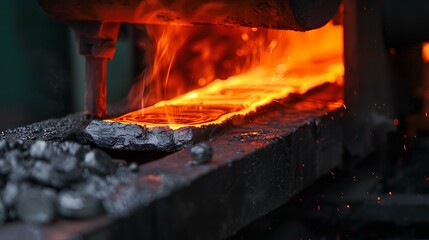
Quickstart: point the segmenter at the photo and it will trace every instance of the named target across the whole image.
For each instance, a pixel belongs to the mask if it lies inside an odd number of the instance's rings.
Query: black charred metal
[[[69,186],[73,183],[82,179],[82,173],[84,169],[80,166],[81,161],[74,156],[59,156],[54,159],[51,163],[53,169],[50,173],[50,186],[57,188],[63,188]]]
[[[8,207],[12,207],[14,204],[19,192],[20,184],[19,184],[15,182],[9,182],[3,187],[2,192],[2,200],[5,206]]]
[[[194,146],[190,149],[191,154],[194,161],[190,163],[197,164],[201,164],[209,162],[212,158],[213,154],[213,150],[211,146],[209,144],[205,143],[201,143]]]
[[[79,135],[78,140],[82,142],[87,142],[101,148],[126,151],[149,151],[153,150],[167,152],[173,152],[190,146],[200,141],[208,139],[220,130],[222,129],[222,125],[211,125],[199,128],[195,127],[186,127],[174,130],[165,127],[151,128],[146,128],[132,124],[125,124],[117,122],[109,122],[97,120],[93,120],[83,129],[83,133]]]
[[[68,218],[86,218],[96,216],[104,212],[102,202],[109,196],[109,192],[114,190],[116,185],[125,182],[125,176],[131,178],[136,175],[124,165],[119,167],[117,163],[113,162],[110,156],[98,149],[92,150],[75,142],[48,142],[41,140],[25,142],[21,141],[10,142],[2,140],[3,149],[0,153],[0,162],[2,167],[0,182],[0,221],[18,219],[25,222],[41,224],[51,222],[56,219],[58,215]],[[104,178],[99,177],[101,174]]]
[[[96,149],[86,153],[83,164],[86,167],[92,172],[99,174],[103,176],[107,175],[112,174],[116,171],[116,166],[109,155],[102,151]]]
[[[32,188],[26,189],[19,194],[15,204],[15,208],[20,219],[25,222],[40,224],[48,223],[54,220],[56,213],[56,194],[53,190],[47,189],[39,189]]]
[[[0,151],[4,151],[3,152],[7,150],[8,146],[8,145],[7,141],[3,140],[0,140]]]
[[[106,198],[108,196],[110,189],[109,182],[106,181],[106,179],[101,177],[97,175],[91,175],[89,176],[88,176],[85,182],[82,182],[74,185],[72,189],[76,191],[80,192],[86,195],[93,196],[100,199]]]
[[[9,162],[4,159],[0,159],[0,173],[1,175],[5,175],[9,174],[11,170],[11,166]]]
[[[0,133],[0,139],[7,140],[13,142],[18,141],[29,140],[62,141],[69,139],[73,139],[76,132],[81,131],[82,127],[89,123],[88,121],[82,112],[77,114],[73,114],[60,119],[51,119],[14,129],[9,129],[4,131]]]
[[[43,184],[49,184],[51,180],[52,165],[49,164],[49,163],[39,160],[38,159],[33,167],[30,172],[31,172],[31,177],[37,182],[39,182]]]

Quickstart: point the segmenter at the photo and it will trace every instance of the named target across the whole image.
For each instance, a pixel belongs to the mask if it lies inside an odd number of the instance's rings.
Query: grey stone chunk
[[[125,167],[119,167],[116,171],[115,175],[107,176],[105,180],[113,185],[121,183],[130,184],[136,177],[136,173],[131,171],[129,168]]]
[[[19,185],[18,183],[12,182],[8,182],[2,192],[2,200],[5,206],[8,207],[13,206],[18,195],[20,186]]]
[[[190,151],[191,151],[192,157],[195,163],[197,164],[201,164],[209,162],[212,159],[213,151],[212,147],[206,143],[201,143],[192,147]]]
[[[115,171],[117,166],[112,160],[110,156],[104,152],[97,149],[94,149],[86,154],[84,159],[83,166],[87,168],[92,172],[101,175],[106,175],[113,174]]]
[[[12,168],[10,163],[4,159],[2,158],[0,158],[0,174],[3,175],[8,175],[10,172]]]
[[[202,131],[208,137],[210,131],[204,127],[200,128],[192,127],[186,127],[174,130],[164,127],[150,128],[146,128],[133,124],[124,124],[116,122],[109,122],[94,120],[86,126],[81,135],[81,141],[87,141],[92,143],[99,147],[110,149],[115,149],[137,151],[145,151],[154,150],[168,152],[176,151],[190,146],[201,137]]]
[[[68,155],[60,155],[56,157],[51,161],[52,167],[52,171],[50,171],[50,183],[53,187],[58,188],[63,188],[69,186],[72,182],[80,180],[82,175],[82,168],[80,167],[80,163],[79,159],[74,156]]]
[[[8,148],[8,144],[6,140],[0,140],[0,152],[3,152],[7,150]]]
[[[139,168],[139,165],[137,163],[133,162],[129,164],[128,168],[130,171],[137,172]]]
[[[81,192],[87,195],[91,195],[92,196],[100,199],[105,198],[108,194],[109,190],[109,186],[106,180],[103,178],[97,175],[90,175],[85,182],[82,182],[73,186],[73,189],[79,192]]]
[[[60,172],[66,173],[67,174],[79,171],[80,163],[79,159],[75,156],[69,155],[60,155],[51,161],[51,163],[54,169]]]
[[[14,149],[14,150],[7,152],[5,155],[6,160],[11,164],[13,168],[22,165],[21,162],[23,162],[25,156],[24,156],[23,152],[22,152],[19,150]]]
[[[30,157],[31,156],[35,158],[42,158],[42,159],[46,158],[47,152],[49,151],[47,142],[42,140],[39,140],[32,144],[29,150]]]
[[[18,216],[22,221],[30,223],[41,224],[48,223],[53,221],[56,215],[56,199],[55,194],[51,191],[40,189],[30,188],[25,191],[21,192],[18,196],[15,206]]]
[[[83,193],[75,191],[64,191],[59,194],[58,201],[58,208],[60,215],[70,218],[77,218],[79,219],[93,217],[99,215],[104,212],[101,204],[101,200],[92,196],[83,194]]]
[[[22,150],[24,149],[23,142],[22,140],[15,140],[17,141],[13,141],[9,142],[9,149]]]
[[[11,170],[9,174],[9,180],[14,181],[22,181],[27,179],[31,176],[30,175],[29,169],[34,165],[34,159],[28,159],[25,153],[19,150],[15,149],[6,153],[6,161],[8,161],[11,166]]]
[[[49,185],[55,188],[60,189],[68,187],[77,179],[72,175],[68,175],[58,171],[54,170],[50,172],[50,174]]]
[[[32,169],[30,170],[32,178],[37,181],[44,184],[48,184],[50,181],[52,167],[50,164],[40,160],[38,161],[36,161],[36,162]]]
[[[31,177],[31,173],[30,170],[22,166],[21,166],[17,165],[19,166],[14,167],[10,173],[8,177],[9,181],[15,182],[19,182],[24,181],[30,178]]]
[[[64,142],[60,144],[60,148],[65,152],[68,154],[73,155],[80,158],[81,157],[83,157],[85,153],[89,151],[90,150],[86,148],[82,145],[78,143],[74,142],[71,142],[67,141],[69,142]]]
[[[120,160],[114,161],[110,156],[101,150],[97,149],[92,150],[88,147],[72,142],[59,143],[42,141],[28,142],[16,141],[11,143],[6,141],[7,149],[0,153],[0,225],[5,219],[12,220],[21,220],[26,222],[39,224],[52,222],[58,212],[64,217],[81,219],[95,216],[104,213],[102,202],[112,194],[118,185],[124,187],[131,183],[138,175],[127,166],[126,161]],[[56,191],[62,191],[58,199]],[[138,169],[138,165],[136,164],[131,169]]]

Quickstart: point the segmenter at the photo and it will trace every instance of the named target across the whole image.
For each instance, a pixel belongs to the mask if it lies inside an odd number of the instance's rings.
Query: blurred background
[[[4,4],[0,10],[0,31],[3,35],[0,39],[0,47],[2,55],[0,63],[0,131],[51,118],[61,117],[67,114],[83,110],[84,74],[84,58],[78,54],[74,34],[65,23],[56,20],[47,15],[40,7],[37,0],[14,0]],[[131,61],[132,46],[129,41],[119,40],[114,61],[108,64],[108,102],[111,103],[121,99],[126,96],[134,78]]]

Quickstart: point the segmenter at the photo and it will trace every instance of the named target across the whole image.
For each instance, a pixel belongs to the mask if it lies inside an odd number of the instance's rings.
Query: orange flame
[[[149,35],[154,36],[156,45],[151,72],[146,72],[142,81],[145,89],[151,90],[140,96],[142,100],[141,109],[110,120],[125,123],[132,123],[147,127],[167,126],[176,129],[186,126],[199,126],[223,122],[234,115],[245,115],[274,100],[284,98],[293,93],[302,94],[315,87],[327,82],[342,84],[342,78],[344,71],[342,56],[343,45],[342,38],[342,27],[329,24],[320,29],[307,32],[297,32],[265,29],[210,27],[200,28],[169,26],[151,26],[148,30]],[[143,92],[140,84],[137,91]],[[135,92],[129,96],[135,98]],[[155,102],[151,107],[147,105]]]
[[[422,56],[423,60],[425,63],[429,63],[429,42],[426,42],[422,44]]]

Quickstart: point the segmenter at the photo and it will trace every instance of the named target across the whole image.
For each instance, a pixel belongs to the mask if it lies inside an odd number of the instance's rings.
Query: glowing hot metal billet
[[[205,38],[189,42],[180,48],[175,48],[177,41],[172,41],[189,29],[166,28],[162,31],[162,35],[152,35],[154,39],[163,38],[157,45],[154,63],[149,74],[145,81],[167,82],[164,86],[163,95],[159,99],[168,99],[168,91],[177,92],[179,88],[186,88],[186,84],[193,81],[192,76],[179,74],[181,69],[191,69],[192,75],[202,74],[205,79],[220,73],[213,70],[212,66],[223,64],[212,59],[225,49],[242,57],[242,59],[226,59],[238,70],[231,73],[227,79],[204,83],[202,87],[165,101],[161,101],[151,106],[108,120],[122,123],[139,125],[145,128],[165,127],[175,129],[186,127],[195,127],[208,126],[212,124],[221,124],[232,117],[237,115],[244,116],[277,99],[287,98],[291,94],[302,94],[315,87],[327,83],[333,83],[338,82],[341,86],[344,69],[342,58],[342,27],[330,23],[320,29],[305,33],[285,31],[239,29],[230,29],[229,33],[235,36],[239,35],[239,49],[219,43],[213,45],[203,44],[209,40]],[[209,59],[201,63],[195,63],[195,59],[181,59],[179,50],[189,55],[196,54],[192,48],[197,48],[201,55]],[[156,86],[151,88],[150,96],[156,95]],[[200,71],[207,65],[209,70],[205,72]],[[140,95],[130,96],[135,99]],[[146,98],[141,101],[146,104]]]
[[[181,126],[177,128],[171,128],[165,125],[147,127],[135,124],[95,120],[89,123],[83,130],[80,140],[85,142],[89,142],[101,148],[117,150],[138,151],[156,151],[171,152],[186,148],[195,143],[215,137],[230,127],[240,125],[238,126],[254,123],[255,118],[260,119],[262,114],[266,120],[273,121],[272,125],[278,125],[287,124],[287,121],[291,121],[290,113],[294,112],[296,115],[298,109],[303,111],[303,116],[307,115],[304,111],[316,109],[332,110],[342,106],[342,87],[335,83],[327,83],[307,92],[307,94],[296,94],[283,100],[273,102],[264,107],[258,109],[255,113],[241,117],[233,117],[228,120],[216,124],[212,123],[197,126],[193,125]],[[327,90],[328,100],[315,98],[311,96],[314,92],[324,95]],[[273,118],[272,106],[284,115],[279,115]],[[295,97],[299,99],[301,103],[297,105],[294,101]],[[329,96],[331,89],[335,90],[333,96]],[[269,136],[260,135],[265,139],[269,139]]]
[[[243,116],[255,111],[258,108],[270,103],[274,100],[284,98],[291,94],[304,94],[309,90],[324,83],[333,83],[342,78],[344,69],[341,63],[335,63],[320,70],[326,72],[315,75],[296,77],[285,77],[281,75],[277,76],[269,74],[263,69],[257,69],[247,74],[234,77],[224,81],[220,80],[216,81],[202,89],[198,89],[168,101],[160,102],[151,107],[135,111],[108,121],[114,121],[124,123],[137,124],[146,128],[165,127],[176,129],[192,126],[196,127],[207,126],[214,124],[221,124],[232,117],[238,115]]]

